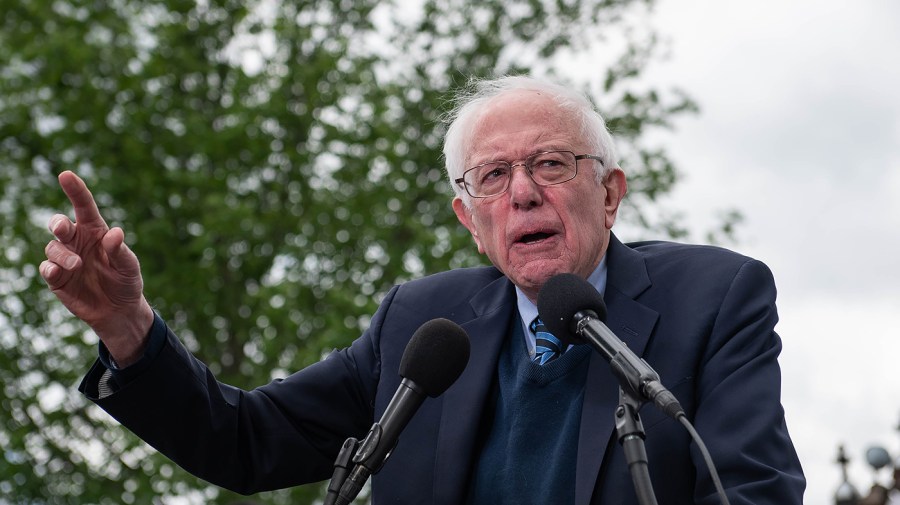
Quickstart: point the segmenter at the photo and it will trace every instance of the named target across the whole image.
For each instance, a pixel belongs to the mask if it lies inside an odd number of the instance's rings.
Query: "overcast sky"
[[[665,139],[685,178],[667,204],[686,211],[691,229],[707,229],[719,209],[736,206],[746,217],[733,248],[767,262],[774,272],[779,290],[779,333],[783,339],[783,398],[788,424],[808,478],[806,505],[830,505],[841,475],[835,461],[838,445],[844,443],[851,458],[851,480],[861,492],[867,492],[874,475],[864,461],[865,448],[878,443],[900,457],[900,319],[900,54],[900,2],[889,0],[847,2],[815,0],[735,2],[707,0],[661,0],[651,18],[662,34],[671,38],[671,60],[655,65],[649,80],[686,89],[701,105],[701,114],[677,121],[677,130]]]

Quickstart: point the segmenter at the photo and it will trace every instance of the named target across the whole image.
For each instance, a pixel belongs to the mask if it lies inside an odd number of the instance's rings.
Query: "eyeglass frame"
[[[488,198],[500,195],[504,193],[509,189],[511,183],[514,167],[522,165],[531,180],[537,185],[543,187],[548,187],[565,183],[570,181],[577,177],[578,171],[578,161],[588,159],[597,161],[604,167],[602,158],[596,155],[588,154],[576,155],[573,151],[567,150],[550,150],[548,151],[542,151],[531,154],[518,163],[513,163],[501,160],[494,160],[483,163],[467,169],[463,172],[462,177],[455,179],[454,182],[462,187],[469,196],[473,198]],[[565,180],[547,184],[541,183],[535,180],[533,176],[533,167],[529,168],[527,160],[535,158],[543,154],[550,154],[553,153],[569,153],[573,155],[575,161],[573,174],[571,178]],[[472,171],[490,164],[504,164],[509,166],[510,170],[510,175],[503,189],[499,192],[488,195],[479,196],[473,195],[465,181],[466,174]]]

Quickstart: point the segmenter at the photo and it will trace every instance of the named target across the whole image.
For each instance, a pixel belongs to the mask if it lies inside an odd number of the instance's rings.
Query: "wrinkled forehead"
[[[485,151],[500,150],[508,147],[508,142],[514,138],[525,147],[529,142],[538,148],[569,148],[582,145],[584,136],[575,112],[544,92],[532,90],[514,90],[494,97],[483,106],[477,116],[473,119],[465,154],[466,161],[471,161],[473,156],[483,155]]]

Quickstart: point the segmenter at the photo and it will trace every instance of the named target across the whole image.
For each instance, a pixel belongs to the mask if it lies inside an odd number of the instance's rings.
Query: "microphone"
[[[606,306],[600,293],[588,282],[574,274],[565,273],[553,276],[544,285],[538,295],[538,311],[546,327],[565,344],[574,343],[588,343],[608,361],[621,386],[636,399],[653,402],[666,414],[676,419],[684,415],[684,411],[673,394],[662,385],[658,374],[644,360],[639,357],[604,324],[607,313]]]
[[[469,358],[470,347],[468,335],[460,326],[446,319],[439,318],[428,321],[419,327],[409,341],[400,362],[399,374],[403,379],[379,421],[375,423],[359,446],[352,460],[356,465],[340,488],[336,504],[348,505],[356,497],[369,476],[378,472],[396,445],[400,434],[427,396],[436,397],[440,395],[456,381],[466,366]]]

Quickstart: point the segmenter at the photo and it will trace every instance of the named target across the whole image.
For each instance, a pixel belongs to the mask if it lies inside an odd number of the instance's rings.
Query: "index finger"
[[[81,224],[106,228],[107,224],[99,212],[97,205],[90,191],[87,187],[83,180],[74,173],[70,171],[64,171],[58,177],[60,185],[72,204],[74,209],[76,224]]]

